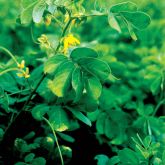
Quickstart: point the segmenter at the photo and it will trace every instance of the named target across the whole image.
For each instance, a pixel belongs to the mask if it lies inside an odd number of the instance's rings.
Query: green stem
[[[11,57],[15,62],[18,66],[19,63],[18,62],[12,53],[4,47],[0,46],[0,50],[1,50]]]
[[[5,70],[1,72],[0,71],[0,76],[8,72],[17,70],[18,71],[22,71],[20,69],[16,68],[10,68]]]
[[[31,36],[32,40],[34,43],[39,45],[40,43],[35,40],[32,27],[31,28]]]
[[[23,107],[17,114],[13,120],[11,124],[10,122],[6,129],[4,135],[5,135],[10,128],[11,126],[16,120],[20,114],[24,111],[25,111],[26,106],[29,104],[34,94],[38,88],[45,77],[46,76],[44,73],[43,75],[38,83],[35,88],[30,95],[28,99],[25,103]]]
[[[23,90],[9,94],[7,95],[9,96],[16,95],[14,94],[19,94],[23,92],[30,91],[32,89],[26,89],[24,90]],[[4,97],[5,96],[1,96],[0,99]]]
[[[73,19],[71,17],[65,26],[63,30],[58,44],[55,50],[55,55],[57,53],[59,49],[61,44],[61,40],[64,36],[67,30]]]
[[[165,98],[159,102],[154,111],[152,115],[152,116],[156,116],[155,115],[160,107],[161,105],[165,104]]]
[[[53,15],[52,16],[52,17],[57,23],[62,29],[63,27],[63,26],[61,22]]]
[[[50,122],[44,117],[43,116],[44,121],[49,125],[52,131],[57,145],[60,157],[61,161],[61,165],[64,165],[64,163],[61,150],[60,148],[56,134]]]
[[[32,98],[34,94],[37,90],[40,85],[46,76],[44,73],[36,86],[30,95],[28,99],[25,103],[22,109],[22,111],[24,111],[26,106],[28,105]]]
[[[109,14],[105,13],[100,13],[102,14],[90,14],[84,15],[72,16],[71,18],[73,19],[80,18],[93,17],[103,16],[107,16]]]

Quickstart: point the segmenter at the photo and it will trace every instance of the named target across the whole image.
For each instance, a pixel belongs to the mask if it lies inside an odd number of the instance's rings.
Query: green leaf
[[[74,116],[81,121],[86,124],[90,126],[92,125],[90,120],[82,113],[78,110],[73,109],[69,107],[67,107],[68,110],[73,113]]]
[[[163,151],[162,158],[163,163],[165,164],[165,151]]]
[[[124,11],[137,11],[137,5],[135,3],[131,2],[127,1],[129,2],[125,2],[119,3],[115,5],[114,5],[110,8],[110,12],[114,13],[118,13]]]
[[[72,157],[72,149],[70,147],[62,145],[61,147],[60,145],[60,149],[63,157],[67,159],[65,160],[70,160]],[[57,147],[56,146],[55,153],[56,157],[60,157],[59,152]],[[66,164],[66,163],[65,162],[65,164]]]
[[[92,98],[95,100],[98,100],[101,94],[102,90],[102,86],[100,82],[97,78],[93,77],[88,78],[86,81],[86,85],[85,83],[86,86],[87,94]]]
[[[72,74],[72,86],[76,94],[76,98],[74,99],[74,103],[75,102],[79,101],[82,95],[83,90],[84,86],[83,81],[82,73],[80,69],[81,68],[75,68]]]
[[[122,12],[120,13],[132,26],[138,30],[142,30],[144,29],[150,24],[151,20],[150,16],[145,13],[140,11],[135,11],[137,12]]]
[[[113,13],[109,12],[108,15],[108,20],[109,24],[112,28],[116,30],[120,33],[121,33],[121,29],[119,24],[117,20],[114,16]]]
[[[66,134],[59,132],[58,131],[58,135],[64,140],[68,142],[72,142],[71,143],[75,142],[75,139],[72,137]]]
[[[46,8],[46,5],[45,0],[42,0],[38,2],[34,7],[32,15],[33,19],[33,20],[35,23],[39,23],[42,19],[43,14]]]
[[[1,127],[0,130],[0,141],[3,139],[4,131]]]
[[[46,165],[46,162],[45,158],[42,157],[38,157],[36,158],[32,161],[32,165]]]
[[[105,120],[105,124],[103,125],[104,127],[104,132],[106,136],[110,139],[112,139],[114,137],[114,133],[118,130],[116,126],[117,125],[113,123],[115,122],[112,122],[110,118],[108,117],[110,116],[105,116],[107,117],[103,120]]]
[[[146,136],[143,142],[145,147],[145,148],[149,148],[149,146],[150,146],[152,141],[152,137],[151,136],[147,136],[147,138]]]
[[[32,116],[37,120],[41,121],[42,120],[44,115],[48,112],[49,108],[49,106],[45,104],[41,104],[36,106],[32,109]]]
[[[54,139],[50,136],[46,136],[48,137],[44,137],[42,140],[42,143],[43,147],[47,149],[49,151],[53,149],[54,147],[54,143],[55,145]]]
[[[94,159],[98,161],[97,164],[98,165],[107,165],[109,158],[105,155],[96,155]]]
[[[12,92],[10,93],[14,92],[18,92],[19,90],[19,88],[18,88],[16,80],[10,75],[12,74],[7,73],[0,76],[0,88],[8,92]]]
[[[26,163],[31,163],[35,156],[35,154],[33,153],[29,153],[31,154],[26,155],[24,159]]]
[[[160,158],[156,157],[155,157],[153,161],[153,165],[163,165],[162,162],[162,160]]]
[[[80,101],[80,105],[82,103],[84,106],[85,104],[85,109],[83,110],[86,110],[88,112],[93,112],[97,110],[98,108],[98,106],[99,100],[97,100],[93,98],[92,99],[90,94],[89,96],[87,93],[84,93]]]
[[[23,137],[24,140],[28,140],[33,138],[36,134],[34,131],[32,131],[30,132]]]
[[[27,7],[35,1],[33,0],[21,0],[21,4],[23,8],[26,8]]]
[[[98,118],[96,122],[96,128],[98,133],[100,134],[104,134],[105,130],[105,126],[104,128],[105,124],[105,119],[107,116],[108,115],[104,112],[102,113],[98,116]]]
[[[49,85],[50,90],[57,96],[59,97],[63,97],[67,91],[71,84],[71,80],[72,72],[74,68],[74,64],[71,62],[67,62],[65,63],[59,67],[57,72],[53,81],[49,81],[48,85]]]
[[[155,79],[154,80],[151,85],[150,87],[151,91],[154,95],[157,94],[161,87],[162,79],[162,78],[163,77],[159,76]]]
[[[99,56],[98,55],[97,52],[90,48],[84,47],[79,47],[81,48],[77,48],[73,49],[73,50],[70,55],[71,59],[76,62],[80,59],[87,57],[91,57],[95,58]]]
[[[49,118],[49,122],[50,122],[54,129],[55,130],[60,132],[65,131],[69,129],[69,118],[66,112],[59,106],[52,106],[50,111],[48,113]]]
[[[34,1],[33,3],[29,3],[31,4],[24,9],[23,10],[21,13],[20,17],[22,25],[23,24],[29,24],[30,23],[32,19],[32,15],[33,9],[36,4],[38,1]]]
[[[110,158],[107,165],[115,165],[120,162],[119,156],[112,156],[114,157]]]
[[[95,122],[97,119],[100,113],[100,111],[101,110],[97,109],[93,112],[89,112],[87,113],[87,117],[93,122]]]
[[[105,81],[109,76],[111,72],[109,65],[105,62],[99,59],[95,58],[88,57],[90,58],[84,58],[79,60],[78,62],[83,69],[84,67],[84,70],[88,72],[88,73],[98,77],[98,79],[102,80],[100,81]]]
[[[130,23],[128,23],[127,26],[129,33],[132,39],[135,41],[137,40],[137,37],[132,26],[131,27]]]
[[[56,55],[54,56],[49,58],[44,64],[44,72],[47,73],[54,73],[57,69],[63,62],[67,61],[67,57],[63,55]]]
[[[129,163],[131,165],[139,165],[139,161],[137,156],[136,153],[132,150],[128,148],[126,148],[120,151],[119,152],[118,154],[121,162],[125,164]]]

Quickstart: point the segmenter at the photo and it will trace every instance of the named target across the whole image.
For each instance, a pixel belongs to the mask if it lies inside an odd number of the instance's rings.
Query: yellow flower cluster
[[[40,41],[41,46],[45,47],[46,48],[50,48],[51,46],[47,36],[44,34],[42,34],[41,37],[38,38],[39,43]]]
[[[65,38],[64,36],[63,43],[64,46],[63,51],[65,55],[67,53],[69,48],[73,46],[79,45],[80,43],[80,41],[71,34],[68,34]]]
[[[29,72],[29,68],[27,67],[25,67],[25,62],[23,59],[20,64],[19,62],[17,65],[17,67],[18,67],[20,72],[18,73],[17,74],[18,78],[19,77],[29,78],[30,76]]]

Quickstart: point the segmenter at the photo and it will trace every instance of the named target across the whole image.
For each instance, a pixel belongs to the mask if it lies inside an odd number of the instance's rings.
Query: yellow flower
[[[18,68],[23,69],[25,66],[25,61],[23,59],[19,65],[19,63],[17,64]]]
[[[20,73],[17,73],[17,76],[20,77],[29,78],[30,76],[29,72],[29,68],[27,66],[25,72],[24,70],[20,70]]]
[[[48,42],[48,37],[44,34],[42,34],[41,37],[38,38],[38,40],[41,44],[43,46],[47,48],[51,48],[49,47],[51,46],[49,40]]]
[[[80,43],[80,41],[71,34],[68,34],[68,36],[64,37],[63,43],[64,45],[63,52],[66,54],[69,48],[73,46],[79,45]]]

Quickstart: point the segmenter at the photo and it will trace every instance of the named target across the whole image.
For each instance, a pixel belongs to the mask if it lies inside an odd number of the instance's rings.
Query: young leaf
[[[99,56],[98,55],[97,52],[90,48],[84,47],[79,47],[81,48],[77,48],[73,49],[73,50],[70,55],[71,59],[76,62],[80,59],[87,57],[91,57],[95,58]]]
[[[38,2],[34,7],[32,14],[33,20],[35,23],[39,23],[42,19],[43,14],[45,9],[46,9],[46,5],[45,0],[42,0]]]
[[[121,33],[121,29],[119,24],[117,20],[113,14],[114,13],[109,12],[108,15],[108,20],[109,24],[112,28],[116,30],[120,33]]]
[[[67,62],[65,63],[59,67],[55,77],[54,80],[49,82],[48,84],[50,89],[55,95],[59,97],[63,97],[64,96],[66,91],[67,91],[71,84],[71,78],[72,72],[74,68],[74,64],[71,62]]]
[[[72,109],[69,107],[67,107],[68,110],[73,113],[74,116],[81,121],[86,124],[90,126],[92,125],[90,120],[82,113],[78,110]]]
[[[76,98],[74,100],[75,102],[79,101],[79,100],[81,96],[83,91],[83,85],[84,87],[83,82],[83,80],[82,73],[80,69],[81,68],[75,68],[72,74],[72,86],[76,94]]]
[[[137,37],[132,26],[131,27],[130,23],[128,23],[127,26],[129,33],[132,39],[135,41],[137,40]]]

